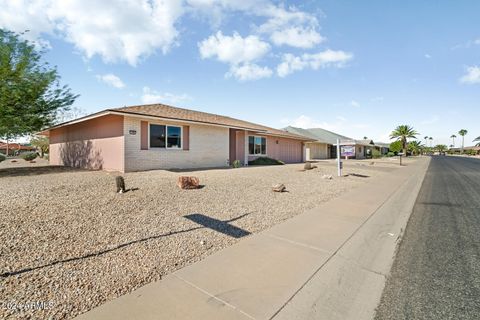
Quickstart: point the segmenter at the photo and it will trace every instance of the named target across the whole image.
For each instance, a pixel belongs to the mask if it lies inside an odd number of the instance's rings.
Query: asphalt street
[[[480,159],[440,156],[434,156],[431,162],[398,251],[379,306],[378,306],[375,319],[480,319]]]

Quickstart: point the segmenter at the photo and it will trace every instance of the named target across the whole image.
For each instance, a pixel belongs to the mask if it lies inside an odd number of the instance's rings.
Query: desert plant
[[[412,138],[416,139],[416,135],[418,135],[418,131],[417,133],[411,126],[407,125],[400,125],[395,128],[395,129],[390,135],[391,140],[392,139],[396,139],[399,141],[401,141],[402,145],[403,152],[406,156],[407,148],[407,139]]]
[[[29,153],[24,153],[20,156],[26,161],[31,161],[35,159],[36,157],[37,159],[37,153],[33,152],[27,152]]]
[[[389,147],[389,150],[394,153],[396,154],[402,151],[402,143],[399,139],[398,141],[392,142]]]
[[[40,136],[35,136],[30,140],[30,144],[35,147],[40,151],[40,156],[42,159],[47,152],[48,154],[49,148],[49,139],[48,137]]]
[[[240,160],[234,160],[232,164],[233,169],[234,168],[238,168],[241,167],[241,163]]]
[[[417,155],[420,154],[420,153],[423,148],[420,141],[412,141],[408,143],[408,149],[413,155]]]
[[[382,155],[380,151],[380,150],[375,149],[373,150],[372,151],[372,158],[377,159],[382,157]]]
[[[0,162],[4,161],[5,159],[6,161],[6,156],[0,153]]]
[[[248,162],[249,165],[284,165],[284,162],[280,161],[281,160],[274,159],[267,157],[260,157],[256,159]]]

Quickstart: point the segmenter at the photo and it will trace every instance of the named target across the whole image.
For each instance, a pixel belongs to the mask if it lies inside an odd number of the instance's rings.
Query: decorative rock
[[[304,166],[304,169],[307,170],[311,170],[312,168],[312,166],[310,162],[306,162]]]
[[[287,189],[286,188],[284,184],[277,184],[272,187],[272,191],[277,192],[283,192]]]
[[[124,180],[122,176],[117,176],[115,177],[116,183],[117,193],[124,193],[125,191],[125,184]]]
[[[199,183],[199,179],[198,177],[190,176],[191,177],[185,176],[179,176],[177,182],[177,186],[182,189],[197,189],[200,187]]]
[[[324,175],[323,174],[322,179],[331,180],[333,179],[332,175]]]

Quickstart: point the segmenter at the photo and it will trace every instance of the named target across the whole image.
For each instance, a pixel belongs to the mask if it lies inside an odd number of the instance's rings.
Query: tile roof
[[[353,139],[321,128],[317,128],[305,129],[290,126],[283,129],[286,131],[292,133],[303,135],[316,140],[320,142],[327,143],[332,145],[337,143],[337,139],[344,140],[353,140]]]
[[[300,134],[292,133],[245,121],[225,116],[186,109],[171,106],[162,104],[151,104],[149,105],[128,106],[119,108],[108,109],[105,111],[111,111],[123,113],[150,116],[175,120],[182,120],[209,124],[220,125],[236,128],[245,129],[252,131],[257,131],[262,133],[297,139],[307,141],[310,139]]]

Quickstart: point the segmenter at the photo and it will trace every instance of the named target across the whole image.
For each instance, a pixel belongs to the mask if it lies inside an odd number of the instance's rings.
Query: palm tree
[[[417,155],[418,155],[423,148],[420,141],[412,141],[408,143],[408,150],[412,152],[412,154]]]
[[[390,134],[390,138],[393,139],[397,139],[397,140],[402,142],[402,146],[404,154],[406,155],[407,147],[407,139],[412,138],[416,139],[416,135],[418,135],[418,131],[417,133],[411,126],[407,125],[401,125],[396,127],[394,131]]]
[[[477,138],[473,140],[473,142],[477,142],[478,140],[479,143],[476,144],[476,146],[480,146],[480,141],[480,136],[478,137]]]
[[[452,135],[449,137],[453,139],[452,140],[453,144],[452,142],[453,147],[455,147],[455,138],[457,138],[457,136],[453,134],[454,135]]]
[[[439,152],[443,152],[447,150],[447,146],[442,144],[437,145],[435,146],[435,150]]]
[[[425,146],[427,146],[427,141],[429,137],[427,136],[424,137],[425,142]]]
[[[430,147],[434,146],[433,145],[433,137],[429,137],[428,139],[430,140]]]
[[[458,133],[461,137],[462,135],[462,144],[461,153],[465,152],[464,151],[464,139],[465,135],[469,132],[465,129],[461,129]]]

